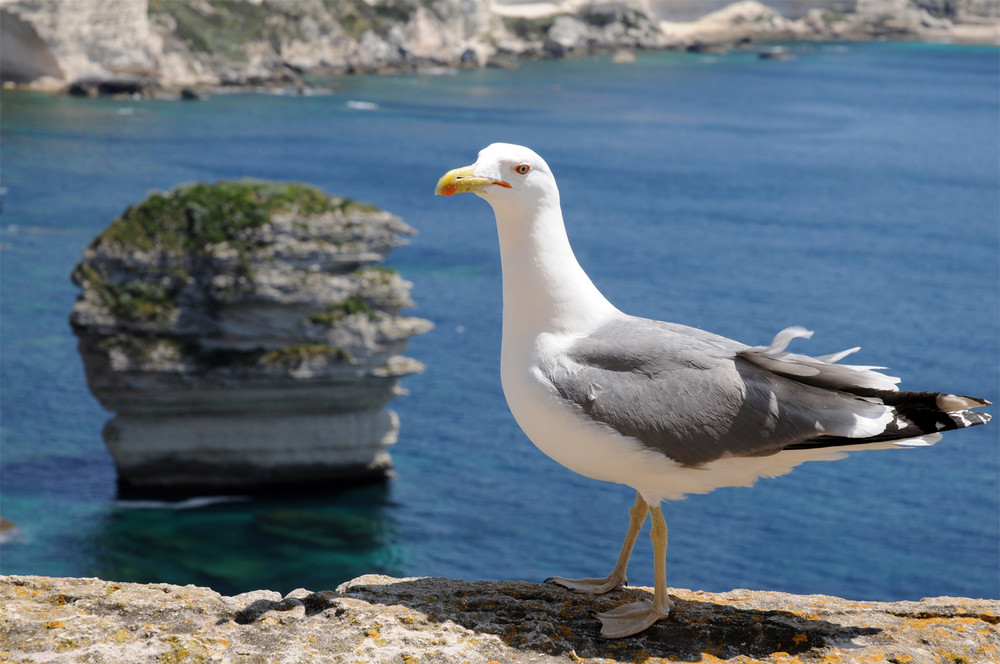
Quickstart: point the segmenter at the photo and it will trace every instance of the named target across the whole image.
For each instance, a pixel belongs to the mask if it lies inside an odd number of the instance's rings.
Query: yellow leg
[[[621,587],[627,585],[626,572],[629,560],[636,541],[649,509],[648,505],[638,492],[635,502],[629,511],[629,526],[619,556],[613,569],[607,577],[598,579],[569,579],[561,577],[553,577],[545,582],[563,586],[577,592],[591,594],[602,594]]]
[[[668,616],[673,604],[666,594],[666,566],[667,528],[660,506],[649,507],[651,522],[650,536],[652,540],[654,552],[654,595],[652,601],[645,600],[624,605],[597,616],[602,622],[601,635],[610,638],[619,638],[636,634],[646,629],[659,620]]]
[[[653,611],[662,611],[664,618],[674,605],[668,598],[666,592],[666,558],[668,529],[660,507],[650,508],[651,518],[651,536],[654,552],[654,588]]]

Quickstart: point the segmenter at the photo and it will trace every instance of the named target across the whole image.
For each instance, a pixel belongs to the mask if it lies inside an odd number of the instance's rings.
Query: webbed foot
[[[665,600],[661,606],[654,606],[654,602],[647,600],[640,601],[622,605],[610,611],[596,614],[596,616],[602,623],[601,635],[607,638],[621,638],[637,634],[647,629],[659,620],[667,617],[674,604],[669,600]]]
[[[547,583],[562,586],[575,592],[585,594],[603,594],[623,587],[628,584],[624,576],[620,577],[609,575],[608,577],[600,578],[569,579],[561,577],[552,577],[544,581]]]

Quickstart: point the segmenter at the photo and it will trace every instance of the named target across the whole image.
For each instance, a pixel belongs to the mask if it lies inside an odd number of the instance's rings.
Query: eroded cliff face
[[[14,576],[0,579],[0,659],[17,662],[127,661],[133,664],[172,662],[454,663],[531,662],[554,664],[581,662],[754,662],[834,664],[852,662],[939,664],[994,662],[1000,658],[1000,601],[936,597],[915,602],[856,602],[828,596],[802,596],[742,589],[720,594],[670,588],[675,607],[670,616],[638,636],[617,640],[602,639],[593,613],[650,595],[650,589],[629,588],[601,596],[580,595],[556,586],[515,581],[462,581],[440,578],[396,578],[364,575],[331,591],[294,590],[286,595],[264,589],[229,598],[202,587]]]
[[[395,0],[371,3],[358,0],[298,0],[294,2],[262,1],[181,3],[151,0],[150,19],[164,54],[161,61],[164,77],[173,82],[218,85],[247,85],[281,80],[294,83],[299,72],[363,72],[467,61],[477,62],[483,54],[485,36],[498,28],[485,0]]]
[[[72,278],[83,290],[70,316],[93,395],[116,416],[105,427],[104,436],[125,488],[173,491],[242,491],[308,482],[340,482],[384,477],[392,465],[386,448],[395,442],[399,421],[383,407],[398,394],[398,378],[422,369],[419,363],[401,355],[409,337],[429,330],[428,321],[399,315],[399,309],[411,305],[408,282],[379,263],[414,230],[392,214],[303,185],[255,181],[190,185],[150,197],[118,218],[89,245]]]
[[[120,93],[160,94],[162,90],[201,86],[304,86],[301,74],[401,71],[427,67],[502,64],[518,58],[562,57],[627,49],[678,49],[751,40],[798,39],[806,40],[891,38],[1000,44],[1000,4],[992,0],[816,0],[770,7],[754,0],[731,4],[685,0],[556,0],[552,2],[503,2],[485,0],[194,0],[0,0],[0,25],[4,47],[0,53],[3,81],[47,89],[66,89],[83,94]]]
[[[40,87],[59,87],[76,80],[152,76],[157,74],[156,50],[153,46],[146,0],[0,0],[0,69],[4,80],[25,83],[37,80]]]
[[[81,93],[144,92],[164,87],[236,85],[242,86],[298,82],[299,71],[332,72],[376,71],[446,63],[477,63],[487,54],[486,37],[501,28],[485,0],[395,0],[373,3],[356,0],[205,0],[178,2],[171,0],[0,0],[0,24],[4,46],[0,61],[3,80],[42,89],[63,89],[75,83]]]

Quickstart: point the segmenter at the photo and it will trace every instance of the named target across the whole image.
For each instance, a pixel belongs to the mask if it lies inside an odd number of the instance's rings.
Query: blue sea
[[[329,93],[312,95],[224,94],[198,102],[83,99],[8,91],[2,93],[2,204],[0,268],[0,515],[16,523],[20,534],[0,546],[1,573],[103,577],[114,580],[207,585],[227,595],[255,588],[324,590],[362,573],[524,580],[605,574],[617,556],[632,490],[579,477],[541,455],[520,432],[505,406],[499,379],[501,275],[493,213],[475,196],[433,197],[434,183],[446,170],[473,162],[479,149],[496,140],[526,144],[546,158],[559,180],[571,242],[596,284],[624,311],[704,328],[752,344],[766,344],[783,327],[800,324],[816,332],[792,350],[821,355],[860,344],[854,363],[887,366],[906,389],[952,391],[1000,401],[1000,49],[900,43],[789,45],[793,60],[761,60],[751,51],[720,56],[640,52],[637,63],[617,66],[608,57],[527,63],[516,68],[328,79]],[[89,393],[67,317],[78,292],[68,278],[89,240],[128,206],[179,183],[248,177],[307,182],[396,212],[420,232],[389,261],[414,284],[415,314],[437,324],[408,350],[428,368],[403,382],[410,394],[392,403],[402,422],[393,452],[397,476],[387,483],[337,494],[169,503],[120,500],[100,429],[110,417]],[[990,425],[953,433],[931,448],[855,454],[844,461],[806,465],[783,477],[664,505],[670,532],[668,585],[715,591],[750,588],[883,600],[942,595],[1000,598],[1000,420]],[[641,537],[629,573],[633,585],[652,585],[651,546]]]

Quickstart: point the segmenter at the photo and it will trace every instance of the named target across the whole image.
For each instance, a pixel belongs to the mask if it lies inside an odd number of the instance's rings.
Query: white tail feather
[[[933,445],[944,437],[939,433],[931,433],[916,437],[892,441],[893,445],[904,447],[916,447],[929,446]]]
[[[769,346],[752,347],[741,351],[740,355],[751,362],[777,374],[807,379],[805,382],[834,389],[851,387],[893,391],[897,391],[900,378],[887,375],[876,371],[885,367],[835,364],[841,359],[857,351],[858,347],[823,356],[814,357],[793,353],[784,352],[789,343],[795,338],[810,338],[814,332],[798,326],[792,326],[779,332]]]
[[[936,404],[939,409],[945,412],[951,412],[973,408],[981,406],[990,405],[989,401],[952,394],[939,394],[936,398]]]

